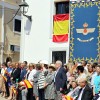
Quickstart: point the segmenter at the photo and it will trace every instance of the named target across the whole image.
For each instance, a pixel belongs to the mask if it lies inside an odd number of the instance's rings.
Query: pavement
[[[0,100],[8,100],[2,97],[1,96],[0,94]]]

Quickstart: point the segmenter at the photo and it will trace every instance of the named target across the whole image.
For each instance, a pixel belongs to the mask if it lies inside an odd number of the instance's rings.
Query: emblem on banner
[[[88,23],[84,23],[83,25],[83,29],[76,29],[77,33],[82,33],[84,35],[88,35],[89,33],[93,33],[95,30],[95,28],[88,28]],[[92,38],[85,40],[83,40],[79,38],[77,38],[78,41],[83,42],[89,42],[93,40],[94,38],[93,36]]]
[[[95,28],[88,28],[88,24],[86,23],[83,24],[83,29],[76,29],[77,33],[82,33],[84,35],[88,35],[89,33],[93,33],[95,30]]]

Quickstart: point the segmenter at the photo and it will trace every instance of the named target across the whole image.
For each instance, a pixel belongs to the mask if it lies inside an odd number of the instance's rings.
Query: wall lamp
[[[25,14],[28,12],[29,5],[25,2],[25,0],[23,0],[23,3],[22,1],[20,5],[19,3],[19,8],[11,20],[5,24],[7,24],[10,23],[15,17],[18,13],[20,11],[22,12],[20,13],[24,15],[23,16],[27,17],[30,22],[32,22],[32,16],[29,16]]]

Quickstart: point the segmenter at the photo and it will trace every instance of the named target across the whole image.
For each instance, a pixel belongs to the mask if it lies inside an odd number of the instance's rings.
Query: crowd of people
[[[9,62],[5,63],[5,62],[1,65],[0,74],[0,95],[8,100],[100,100],[100,64],[95,62],[94,63],[83,60],[80,62],[68,62],[68,63],[63,65],[61,61],[59,60],[54,63],[56,64],[48,64],[48,61],[44,60],[42,60],[37,63],[38,64],[30,63],[28,65],[27,61],[22,62],[24,63],[14,62]]]

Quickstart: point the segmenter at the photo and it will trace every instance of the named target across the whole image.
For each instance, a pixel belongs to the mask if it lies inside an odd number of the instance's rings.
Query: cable
[[[9,24],[15,17],[18,13],[21,7],[19,7],[19,8],[11,20],[4,24]]]

